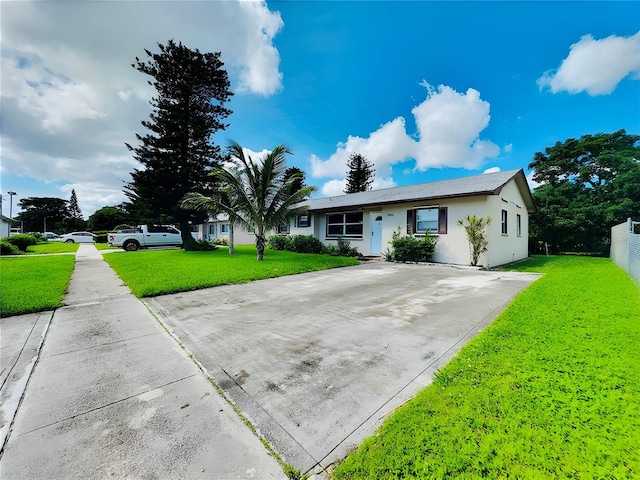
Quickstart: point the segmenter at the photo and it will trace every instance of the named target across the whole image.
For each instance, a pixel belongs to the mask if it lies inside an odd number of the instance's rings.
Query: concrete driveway
[[[352,267],[254,282],[250,284],[220,287],[147,299],[146,304],[173,332],[286,461],[305,472],[320,469],[343,457],[374,431],[391,412],[431,381],[435,372],[450,360],[463,345],[496,317],[520,291],[536,279],[539,275],[508,272],[490,272],[439,266],[411,265],[373,262]]]

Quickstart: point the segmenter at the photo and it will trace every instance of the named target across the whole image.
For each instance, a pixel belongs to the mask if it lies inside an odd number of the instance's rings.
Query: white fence
[[[627,272],[636,282],[640,283],[640,234],[634,232],[634,226],[640,227],[640,222],[634,222],[629,218],[625,223],[612,227],[611,232],[611,257],[616,264]]]

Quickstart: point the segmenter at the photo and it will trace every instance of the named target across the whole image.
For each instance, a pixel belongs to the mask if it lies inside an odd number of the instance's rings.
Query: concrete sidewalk
[[[65,307],[50,312],[2,319],[2,389],[3,431],[9,434],[0,458],[0,478],[5,479],[91,479],[95,478],[190,479],[285,478],[280,466],[205,378],[187,355],[161,327],[144,305],[130,293],[92,245],[80,245]],[[12,406],[18,408],[10,430],[11,414]]]

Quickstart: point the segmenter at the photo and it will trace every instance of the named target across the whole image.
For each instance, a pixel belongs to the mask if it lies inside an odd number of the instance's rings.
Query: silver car
[[[59,237],[59,241],[66,243],[95,243],[96,235],[89,232],[83,232],[74,232],[65,234]]]

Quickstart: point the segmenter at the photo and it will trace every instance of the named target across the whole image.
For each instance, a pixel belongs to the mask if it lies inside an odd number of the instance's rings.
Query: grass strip
[[[235,246],[235,255],[229,255],[226,247],[206,252],[186,252],[182,250],[152,250],[103,255],[106,260],[137,297],[153,296],[229,284],[240,284],[257,280],[358,264],[357,259],[313,254],[301,254],[285,251],[267,251],[262,262],[256,260],[255,246]]]
[[[55,256],[29,257],[25,256],[10,258],[6,257],[0,258],[0,296],[1,300],[0,311],[1,317],[53,309],[61,305],[74,267],[75,255],[57,255]]]
[[[56,242],[50,241],[52,242],[47,242],[39,243],[35,245],[27,247],[26,255],[43,254],[75,253],[79,249],[79,244],[75,243],[66,243]]]
[[[458,355],[436,375],[433,383],[397,412],[371,437],[333,471],[334,479],[457,478],[640,478],[640,296],[638,288],[623,271],[604,258],[539,257],[510,269],[541,272],[546,274],[521,293],[496,321],[460,351]]]

